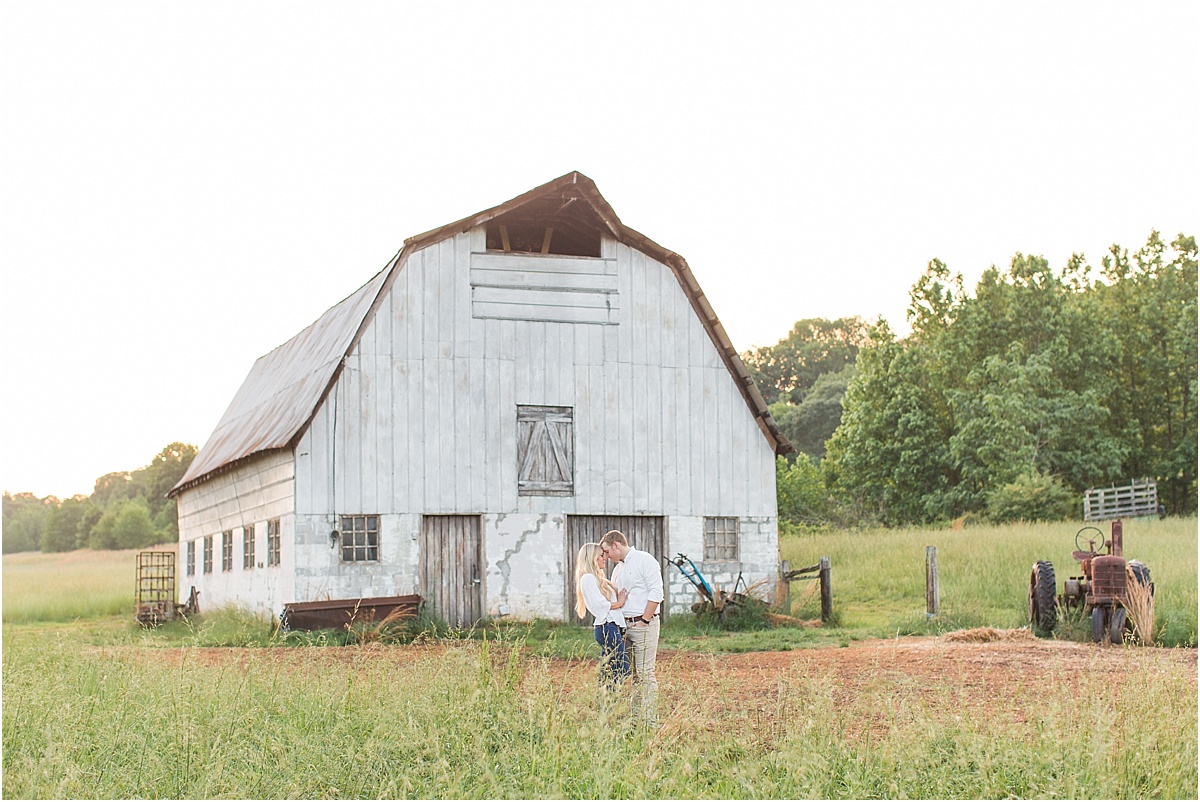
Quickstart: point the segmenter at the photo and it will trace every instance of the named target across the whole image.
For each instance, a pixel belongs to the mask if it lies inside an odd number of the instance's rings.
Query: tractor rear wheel
[[[1029,587],[1028,604],[1030,623],[1035,630],[1044,633],[1052,632],[1057,624],[1056,578],[1052,564],[1048,561],[1036,561],[1031,571]]]
[[[1109,627],[1109,638],[1112,644],[1123,645],[1126,625],[1127,614],[1125,609],[1119,607],[1112,611]]]
[[[1149,589],[1149,595],[1153,599],[1154,591],[1154,585],[1151,579],[1150,569],[1142,562],[1135,560],[1131,560],[1128,564],[1129,570],[1138,584]]]
[[[1103,641],[1107,635],[1108,623],[1108,608],[1100,606],[1096,606],[1092,608],[1091,617],[1091,634],[1093,642],[1099,643]]]

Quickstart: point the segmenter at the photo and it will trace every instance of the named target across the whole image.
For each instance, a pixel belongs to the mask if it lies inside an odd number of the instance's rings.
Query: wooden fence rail
[[[1158,499],[1155,479],[1142,479],[1133,481],[1127,486],[1088,489],[1084,495],[1084,520],[1094,521],[1154,515],[1158,513]]]

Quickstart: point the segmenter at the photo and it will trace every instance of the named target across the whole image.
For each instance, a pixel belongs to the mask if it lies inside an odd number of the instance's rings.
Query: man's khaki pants
[[[632,670],[632,687],[631,698],[633,721],[635,725],[640,723],[652,728],[657,722],[657,681],[655,675],[655,668],[660,628],[660,616],[655,616],[649,625],[631,623],[626,630],[627,649]]]

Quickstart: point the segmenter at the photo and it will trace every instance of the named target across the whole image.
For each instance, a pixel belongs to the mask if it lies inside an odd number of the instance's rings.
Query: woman
[[[625,623],[621,611],[626,601],[627,591],[618,591],[604,574],[606,559],[598,543],[584,543],[577,555],[575,575],[577,601],[575,609],[580,618],[588,611],[594,616],[594,636],[600,646],[602,655],[601,672],[602,682],[613,688],[631,673],[626,650],[623,632]]]

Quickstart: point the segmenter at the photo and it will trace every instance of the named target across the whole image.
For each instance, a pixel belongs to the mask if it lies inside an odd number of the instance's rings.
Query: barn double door
[[[477,515],[423,515],[420,544],[420,594],[437,616],[456,627],[473,627],[483,616],[484,569],[481,518]]]
[[[568,621],[577,624],[591,624],[593,618],[585,612],[585,617],[581,618],[575,612],[575,571],[578,552],[582,545],[589,542],[598,542],[606,532],[615,529],[625,534],[631,546],[647,552],[659,560],[662,567],[665,593],[667,585],[667,565],[665,561],[667,542],[665,519],[660,516],[598,516],[568,515],[566,531],[566,580],[565,595],[566,617]],[[666,598],[660,608],[665,617]]]

